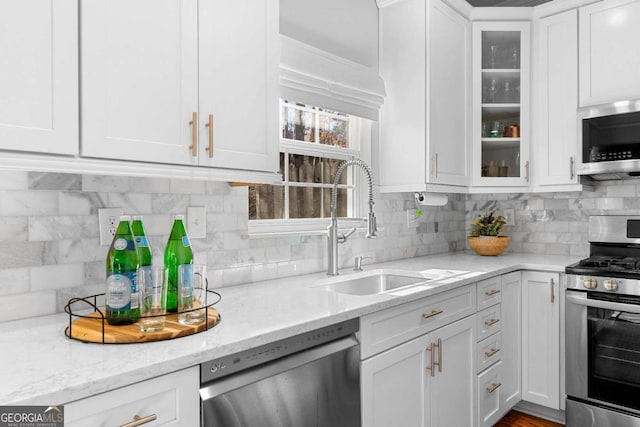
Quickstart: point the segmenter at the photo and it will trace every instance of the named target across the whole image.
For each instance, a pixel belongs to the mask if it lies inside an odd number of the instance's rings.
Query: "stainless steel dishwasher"
[[[251,427],[255,426],[302,427],[312,426],[323,427],[356,427],[361,425],[360,406],[359,344],[354,334],[359,330],[358,318],[315,330],[249,350],[212,360],[201,365],[201,422],[203,427]]]

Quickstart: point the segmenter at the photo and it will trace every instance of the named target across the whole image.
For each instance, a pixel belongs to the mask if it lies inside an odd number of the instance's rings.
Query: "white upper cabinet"
[[[278,171],[278,57],[278,0],[238,1],[200,0],[199,5],[199,52],[199,86],[200,136],[199,140],[201,164],[209,166],[268,171]]]
[[[189,123],[193,113],[198,113],[198,0],[91,0],[82,2],[81,21],[82,145],[81,154],[86,157],[93,157],[178,164],[198,164],[198,156],[193,156],[189,148],[194,130]]]
[[[534,186],[570,185],[577,184],[576,165],[578,149],[577,125],[578,89],[575,83],[578,79],[578,22],[576,10],[570,10],[562,13],[534,21],[534,74],[532,95],[533,101],[533,125],[532,130],[533,182]]]
[[[442,0],[401,0],[380,8],[380,74],[384,80],[387,96],[381,110],[380,175],[381,191],[420,191],[440,188],[455,191],[457,185],[461,191],[468,185],[468,124],[470,113],[470,22]]]
[[[82,155],[92,157],[275,172],[278,168],[278,97],[277,93],[278,41],[278,0],[224,2],[214,0],[92,0],[82,3]]]
[[[606,0],[581,8],[579,12],[580,32],[580,106],[586,106],[640,98],[640,50],[637,45],[640,38],[640,0]]]
[[[26,1],[0,1],[0,149],[61,154],[76,154],[78,150],[78,41],[77,2],[73,0],[34,0]]]
[[[530,181],[529,136],[530,28],[530,22],[473,22],[473,109],[472,132],[473,156],[473,185],[479,187],[527,187]]]

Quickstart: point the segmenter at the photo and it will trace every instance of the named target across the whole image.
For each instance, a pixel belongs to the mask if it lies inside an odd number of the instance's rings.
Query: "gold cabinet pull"
[[[140,425],[148,423],[157,419],[157,418],[156,414],[152,414],[144,417],[142,417],[138,415],[134,415],[133,419],[134,420],[130,422],[122,425],[119,427],[133,427],[140,426]]]
[[[191,151],[191,155],[194,157],[198,156],[198,112],[192,112],[192,116],[189,122],[191,126],[192,132],[192,142],[189,147]]]
[[[435,376],[435,366],[438,366],[438,372],[442,372],[442,342],[439,337],[436,344],[432,343],[431,342],[427,348],[427,352],[428,350],[430,354],[430,365],[425,370],[430,371],[431,377]],[[436,346],[438,350],[438,358],[437,362],[434,352]]]
[[[207,123],[205,125],[208,129],[208,145],[205,149],[208,153],[208,158],[213,158],[214,150],[214,142],[213,135],[214,129],[213,114],[209,114]]]
[[[484,322],[487,327],[489,327],[499,322],[499,319],[493,318]]]
[[[488,393],[492,393],[498,389],[502,384],[500,383],[492,383],[491,386],[487,387],[486,390]]]
[[[501,291],[497,289],[492,289],[494,290],[486,291],[485,294],[487,296],[492,296],[500,293]]]
[[[553,304],[555,301],[555,297],[554,284],[555,286],[554,279],[552,278],[550,279],[551,295],[551,303]]]
[[[434,352],[433,354],[434,348],[434,344],[432,343],[431,342],[427,348],[427,350],[430,354],[430,365],[426,367],[426,370],[429,371],[431,376],[435,376],[435,368],[434,370],[435,363]]]
[[[574,157],[571,156],[570,159],[570,179],[573,180],[575,176],[575,171],[574,173],[575,166],[575,162]]]
[[[432,310],[431,313],[423,313],[422,315],[423,319],[427,319],[438,315],[443,313],[443,310]]]
[[[498,348],[493,348],[488,351],[485,352],[486,359],[491,357],[500,351],[500,349]]]

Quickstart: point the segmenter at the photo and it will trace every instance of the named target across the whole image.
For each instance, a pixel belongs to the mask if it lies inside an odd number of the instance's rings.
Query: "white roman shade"
[[[379,110],[384,100],[385,93],[384,84],[376,69],[370,68],[349,60],[324,51],[286,36],[281,35],[280,86],[280,94],[281,98],[323,107],[372,120],[378,120]]]

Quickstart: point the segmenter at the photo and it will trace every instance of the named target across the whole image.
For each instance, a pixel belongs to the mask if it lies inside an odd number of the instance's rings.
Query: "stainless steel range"
[[[589,219],[590,257],[566,267],[567,278],[565,326],[566,330],[566,384],[567,394],[566,417],[568,427],[611,426],[619,427],[640,426],[640,216],[594,216]]]

